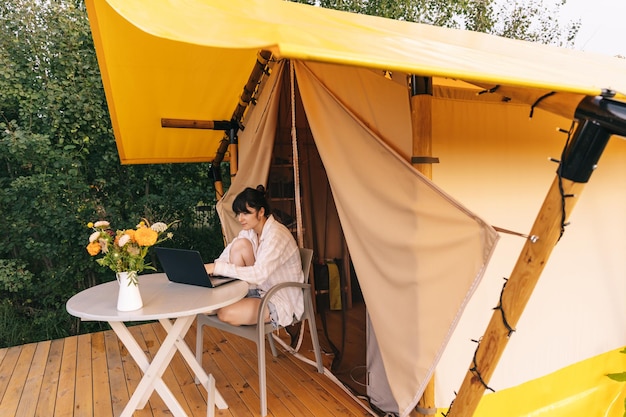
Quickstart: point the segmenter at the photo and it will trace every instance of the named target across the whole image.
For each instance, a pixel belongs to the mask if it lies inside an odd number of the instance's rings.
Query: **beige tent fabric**
[[[260,184],[266,186],[268,172],[271,160],[273,143],[276,132],[276,125],[281,84],[283,65],[278,65],[273,68],[271,77],[267,78],[256,104],[249,112],[249,119],[244,121],[245,129],[239,134],[239,171],[233,179],[228,190],[216,206],[223,230],[226,242],[230,242],[237,235],[241,228],[232,211],[232,203],[238,194],[247,187],[255,187]]]
[[[408,99],[394,101],[393,93],[380,95],[389,86],[398,85],[370,71],[329,65],[297,62],[296,72],[301,95],[315,141],[327,172],[346,238],[376,335],[392,392],[398,404],[401,415],[407,415],[418,401],[469,296],[478,284],[498,237],[492,228],[453,200],[419,173],[385,142],[392,142],[391,138],[385,136],[395,115],[407,112]],[[321,81],[332,79],[333,89]],[[339,93],[333,88],[338,85],[345,87]],[[368,110],[378,115],[374,122]],[[368,89],[359,88],[360,83],[367,83]]]

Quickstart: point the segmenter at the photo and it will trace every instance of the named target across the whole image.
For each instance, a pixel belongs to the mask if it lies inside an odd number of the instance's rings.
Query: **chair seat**
[[[197,319],[202,321],[202,325],[205,325],[213,327],[247,339],[256,342],[258,333],[257,325],[251,325],[233,326],[218,319],[217,315],[203,315]],[[273,325],[270,323],[265,324],[265,333],[267,334],[274,330]]]

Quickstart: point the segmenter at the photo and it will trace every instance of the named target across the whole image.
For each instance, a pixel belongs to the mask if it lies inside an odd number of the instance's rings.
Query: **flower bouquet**
[[[172,238],[173,234],[166,231],[172,226],[158,221],[152,225],[144,218],[134,229],[112,231],[109,221],[98,221],[94,223],[88,223],[88,227],[94,229],[89,238],[89,243],[86,248],[90,256],[104,255],[96,261],[101,265],[115,271],[119,286],[117,305],[118,311],[133,311],[143,307],[143,303],[138,286],[137,274],[145,269],[155,270],[155,268],[144,261],[150,247],[163,241]]]
[[[135,229],[130,229],[113,231],[110,227],[110,223],[103,220],[88,224],[88,228],[94,229],[89,238],[89,243],[86,248],[90,256],[104,255],[96,261],[101,265],[107,267],[117,273],[129,272],[130,283],[137,285],[137,274],[145,269],[157,270],[144,260],[150,247],[173,237],[173,233],[167,232],[172,224],[168,225],[162,222],[156,222],[151,225],[146,219],[142,219]]]

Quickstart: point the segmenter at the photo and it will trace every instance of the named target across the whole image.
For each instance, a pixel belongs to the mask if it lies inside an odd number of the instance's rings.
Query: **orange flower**
[[[134,235],[136,243],[142,246],[150,246],[154,245],[157,241],[158,237],[158,233],[150,228],[145,227],[141,227],[136,230]]]
[[[86,248],[88,252],[91,256],[96,256],[101,250],[101,245],[96,241],[89,243]]]

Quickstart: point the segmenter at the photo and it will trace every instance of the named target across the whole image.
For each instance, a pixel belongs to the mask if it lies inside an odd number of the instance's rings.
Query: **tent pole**
[[[552,250],[560,238],[569,217],[586,183],[589,179],[609,139],[611,134],[626,135],[626,104],[617,102],[601,97],[587,97],[581,103],[576,112],[578,125],[563,152],[556,177],[546,197],[511,275],[502,290],[500,303],[494,312],[485,332],[478,345],[472,362],[459,391],[448,412],[447,417],[472,417],[486,389],[498,362],[518,322]]]
[[[231,117],[231,123],[239,126],[246,110],[252,101],[257,88],[261,81],[263,76],[269,74],[269,68],[271,55],[271,51],[261,50],[257,56],[257,61],[243,90],[240,100]],[[231,143],[229,131],[221,141],[212,164],[218,164],[222,162],[226,151]]]
[[[415,75],[411,75],[410,84],[411,89],[410,98],[412,129],[412,155],[411,162],[417,171],[421,173],[428,178],[432,180],[432,163],[438,161],[432,155],[432,77],[419,77]],[[419,417],[424,417],[436,413],[435,398],[434,373],[430,379],[412,415]]]
[[[238,155],[237,132],[241,128],[241,122],[246,111],[250,103],[254,101],[254,97],[257,92],[263,76],[269,74],[270,59],[272,55],[270,51],[262,50],[257,56],[257,60],[248,80],[244,87],[238,104],[233,113],[230,121],[231,125],[230,129],[225,133],[224,137],[221,141],[214,159],[211,163],[214,166],[219,166],[223,160],[227,150],[230,150],[230,160],[231,166],[230,172],[231,178],[235,176],[238,170]],[[218,192],[217,190],[221,185],[216,184],[216,196],[217,200],[221,199],[224,191]]]

